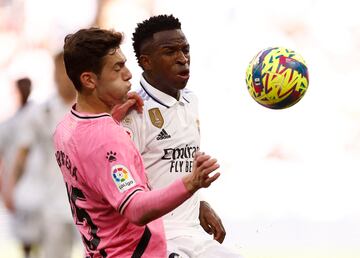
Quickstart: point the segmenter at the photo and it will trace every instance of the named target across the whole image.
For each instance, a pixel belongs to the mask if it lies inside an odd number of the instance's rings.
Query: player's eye
[[[117,63],[114,67],[114,71],[118,72],[121,71],[121,70],[124,66],[126,64],[122,63]]]
[[[169,50],[164,51],[164,54],[169,55],[171,55],[175,53],[175,51],[171,49],[167,49]]]
[[[182,50],[184,54],[189,54],[190,50],[190,47],[186,46],[188,47],[183,48]]]

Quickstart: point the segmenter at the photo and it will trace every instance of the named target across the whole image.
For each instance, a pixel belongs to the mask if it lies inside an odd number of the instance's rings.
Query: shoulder
[[[60,119],[58,121],[57,125],[54,127],[57,129],[65,126],[66,128],[67,124],[69,124],[70,123],[72,116],[69,111],[68,113],[67,113]]]
[[[124,146],[128,145],[130,137],[127,135],[122,125],[117,122],[111,117],[107,117],[102,120],[104,121],[99,121],[97,124],[96,134],[96,138],[99,142],[103,142],[105,146],[106,145],[115,145]]]
[[[29,103],[19,111],[18,111],[14,117],[14,123],[15,123],[19,126],[26,125],[27,130],[40,118],[38,117],[42,117],[41,113],[41,105],[43,104],[35,103]]]
[[[31,115],[29,116],[31,116],[41,111],[43,108],[44,103],[28,103],[21,111],[21,116]]]
[[[68,112],[59,121],[57,125],[57,129],[63,129],[69,132],[75,139],[86,141],[97,140],[101,139],[102,140],[112,139],[114,134],[115,136],[118,131],[120,126],[109,114],[91,115],[84,115],[72,112]]]
[[[135,133],[142,128],[143,128],[143,124],[145,123],[145,113],[146,111],[144,106],[144,109],[142,113],[137,112],[136,110],[132,110],[121,122],[121,124],[123,127],[125,131],[130,137],[133,141],[134,133]]]
[[[46,102],[38,103],[33,103],[26,105],[22,111],[19,117],[20,120],[24,119],[26,122],[30,122],[31,124],[31,121],[36,122],[42,121],[46,115],[48,111],[48,107],[49,105],[47,100]]]
[[[197,105],[198,101],[197,94],[196,96],[195,92],[187,88],[185,88],[182,92],[182,96],[185,100],[186,101],[189,103]]]
[[[139,96],[144,100],[144,102],[149,100],[150,98],[149,94],[144,90],[145,89],[141,87],[136,90],[136,91]]]
[[[67,136],[72,145],[76,146],[79,153],[83,153],[83,156],[95,158],[101,153],[103,153],[111,149],[119,151],[121,150],[125,151],[129,150],[129,146],[130,138],[121,125],[110,116],[98,117],[97,118],[81,119],[75,117],[71,114],[68,114],[58,125],[57,130],[57,140]]]
[[[93,140],[93,144],[90,145],[94,146],[92,150],[88,150],[91,156],[95,149],[96,155],[97,157],[100,153],[100,156],[107,152],[112,151],[118,153],[118,158],[125,159],[129,157],[133,157],[133,155],[136,151],[135,147],[132,144],[131,136],[125,128],[120,124],[115,121],[111,122],[109,117],[109,121],[97,131],[96,135]]]

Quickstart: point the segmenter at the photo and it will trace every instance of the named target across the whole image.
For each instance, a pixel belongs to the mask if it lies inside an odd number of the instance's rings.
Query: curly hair
[[[146,40],[150,38],[156,33],[161,31],[170,30],[181,29],[181,24],[178,18],[176,18],[172,15],[159,15],[157,16],[153,16],[146,20],[140,23],[138,23],[132,38],[134,51],[138,62],[140,64],[139,60],[141,53],[141,48],[143,44]]]

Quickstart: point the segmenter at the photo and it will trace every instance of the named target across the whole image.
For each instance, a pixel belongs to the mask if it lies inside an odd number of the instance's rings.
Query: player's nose
[[[126,81],[130,80],[131,78],[132,80],[132,74],[128,68],[126,66],[123,73],[123,79]]]

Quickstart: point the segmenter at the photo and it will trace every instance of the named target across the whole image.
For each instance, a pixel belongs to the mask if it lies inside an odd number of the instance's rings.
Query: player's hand
[[[210,206],[207,202],[201,200],[200,205],[200,211],[199,216],[200,224],[203,228],[208,234],[213,235],[214,239],[220,243],[222,243],[224,240],[226,233],[226,232],[221,220],[216,213]]]
[[[125,103],[117,105],[113,108],[112,113],[113,118],[117,121],[120,121],[125,118],[125,117],[132,109],[136,109],[138,113],[142,113],[143,111],[143,107],[144,103],[141,97],[135,92],[129,92],[127,101]]]
[[[221,174],[218,172],[210,176],[211,173],[219,168],[219,164],[218,164],[216,159],[212,158],[210,156],[203,153],[198,152],[195,154],[193,168],[191,174],[188,175],[182,178],[185,186],[190,193],[194,193],[201,188],[206,188],[210,186]]]

